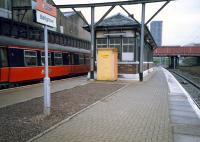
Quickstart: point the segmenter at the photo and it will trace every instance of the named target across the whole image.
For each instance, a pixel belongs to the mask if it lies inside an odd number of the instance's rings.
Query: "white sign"
[[[122,52],[122,61],[133,61],[134,57],[134,53],[130,52]]]
[[[36,11],[36,22],[46,25],[53,27],[56,27],[57,26],[56,22],[56,18],[45,13],[41,12],[37,10]]]

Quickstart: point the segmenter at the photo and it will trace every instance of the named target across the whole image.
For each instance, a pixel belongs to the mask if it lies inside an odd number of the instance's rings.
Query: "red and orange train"
[[[3,88],[7,87],[7,86],[15,84],[19,84],[23,82],[28,82],[37,80],[41,80],[44,76],[44,50],[41,48],[34,47],[18,46],[11,45],[8,45],[4,46],[0,46],[0,87]],[[51,49],[51,47],[48,54],[49,68],[49,74],[50,78],[54,78],[71,75],[87,73],[89,70],[89,51],[84,50],[73,48],[73,50],[71,50],[67,48],[64,50],[59,50]]]

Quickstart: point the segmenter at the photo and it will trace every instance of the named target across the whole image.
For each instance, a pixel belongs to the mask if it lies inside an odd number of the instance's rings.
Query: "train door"
[[[8,55],[7,48],[3,46],[0,46],[0,83],[4,82],[8,82],[9,76],[8,60]]]

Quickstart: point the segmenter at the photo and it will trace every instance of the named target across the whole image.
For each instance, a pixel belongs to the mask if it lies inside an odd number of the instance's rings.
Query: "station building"
[[[43,28],[43,26],[34,22],[33,19],[33,14],[32,9],[27,8],[27,6],[31,6],[31,0],[1,0],[0,3],[0,17],[18,22],[19,28],[22,23],[30,25],[36,28],[34,31],[39,30],[35,27],[42,28]],[[72,37],[81,39],[85,40],[90,41],[90,33],[89,33],[82,28],[86,23],[74,12],[62,13],[58,8],[57,10],[57,16],[56,18],[57,26],[58,27],[54,28],[49,27],[49,30],[52,31],[63,34],[72,36]],[[21,9],[19,10],[12,10],[12,6],[15,7],[21,7]],[[54,0],[47,0],[48,3],[54,5],[56,4],[52,1]],[[39,34],[37,33],[32,33],[35,34]],[[10,23],[12,22],[10,21],[9,21]]]
[[[128,17],[119,13],[115,15],[107,18],[103,20],[100,24],[95,27],[96,45],[96,49],[101,48],[117,48],[118,50],[118,74],[129,78],[133,75],[133,76],[138,73],[139,69],[139,65],[140,35],[140,24],[137,20],[132,17]],[[143,57],[144,65],[143,69],[144,71],[149,69],[153,67],[153,51],[157,46],[149,30],[145,26],[145,37]],[[89,31],[88,27],[85,28]]]

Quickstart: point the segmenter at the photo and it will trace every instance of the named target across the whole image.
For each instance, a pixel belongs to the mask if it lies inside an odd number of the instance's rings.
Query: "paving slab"
[[[175,125],[173,128],[174,133],[186,135],[196,136],[200,137],[200,125]]]
[[[194,110],[188,105],[181,105],[171,104],[170,102],[170,108],[169,106],[170,110],[184,111],[190,112],[194,112]]]
[[[182,111],[174,110],[172,109],[170,112],[171,115],[173,116],[186,117],[193,118],[197,118],[198,120],[198,117],[194,111],[188,111],[190,112],[186,111]]]
[[[168,89],[166,80],[162,71],[158,71],[147,81],[140,83],[131,83],[125,88],[108,98],[100,102],[81,113],[51,131],[34,140],[34,142],[100,142],[166,142],[173,142],[172,130],[170,124],[169,114],[168,97]]]
[[[174,136],[174,141],[177,142],[200,142],[200,137],[196,136],[185,135],[177,134]]]

